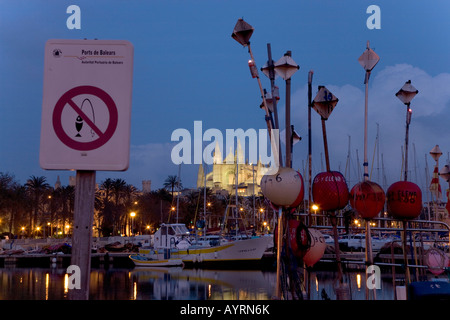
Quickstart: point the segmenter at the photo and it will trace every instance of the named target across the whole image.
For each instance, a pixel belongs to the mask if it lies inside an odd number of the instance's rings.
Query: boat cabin
[[[155,232],[154,237],[154,248],[176,248],[178,243],[183,240],[188,240],[190,233],[185,224],[176,223],[174,224],[162,224],[159,229]]]

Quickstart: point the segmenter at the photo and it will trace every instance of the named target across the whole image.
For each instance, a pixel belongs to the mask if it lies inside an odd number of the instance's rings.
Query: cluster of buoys
[[[304,198],[304,185],[302,175],[297,171],[291,168],[285,167],[281,167],[277,173],[263,176],[261,183],[262,194],[270,201],[272,207],[277,209],[279,208],[290,209],[295,208],[300,205]],[[303,259],[306,265],[312,266],[321,259],[325,251],[326,245],[323,235],[319,231],[307,228],[301,221],[292,217],[288,217],[286,235],[290,250],[295,257]],[[278,241],[278,233],[276,228],[274,239],[276,244]]]
[[[356,213],[363,219],[373,219],[382,211],[386,202],[388,212],[394,219],[407,220],[416,218],[420,215],[422,208],[422,194],[420,188],[414,183],[407,181],[399,181],[392,184],[385,193],[377,183],[370,181],[365,181],[358,183],[349,191],[345,177],[339,171],[329,171],[316,174],[312,186],[312,195],[314,203],[318,205],[321,211],[331,212],[345,208],[349,203]],[[304,189],[303,178],[299,172],[291,168],[281,167],[277,173],[263,176],[261,183],[262,194],[270,201],[272,208],[291,209],[297,207],[304,199]],[[286,235],[292,252],[296,257],[302,258],[308,266],[314,265],[323,255],[326,247],[323,235],[317,230],[308,228],[301,222],[295,218],[288,218]],[[279,239],[275,233],[276,244]]]

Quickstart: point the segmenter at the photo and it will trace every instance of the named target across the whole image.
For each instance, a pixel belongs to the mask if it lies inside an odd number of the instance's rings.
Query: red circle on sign
[[[81,151],[87,151],[97,149],[106,143],[112,136],[117,128],[118,118],[118,113],[116,105],[111,97],[102,89],[92,86],[79,86],[70,90],[63,94],[56,104],[53,113],[53,127],[58,138],[67,146],[73,149]],[[80,142],[73,139],[67,135],[62,126],[62,111],[67,104],[74,109],[75,112],[83,118],[87,122],[89,121],[88,125],[97,133],[99,139],[89,142]],[[105,131],[101,132],[89,118],[81,114],[82,112],[80,108],[73,102],[72,98],[82,94],[87,94],[94,95],[101,99],[105,104],[109,112],[109,122]]]

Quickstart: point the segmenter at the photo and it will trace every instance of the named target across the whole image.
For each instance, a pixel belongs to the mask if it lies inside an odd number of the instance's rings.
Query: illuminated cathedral
[[[238,195],[243,196],[261,195],[261,191],[260,182],[265,173],[269,170],[269,165],[262,164],[260,159],[256,164],[249,163],[247,159],[244,163],[244,154],[239,140],[237,144],[237,150],[233,153],[231,149],[227,156],[223,160],[221,151],[217,143],[215,148],[212,167],[212,171],[206,173],[206,182],[204,174],[205,172],[204,167],[201,163],[198,171],[197,184],[197,188],[203,188],[206,183],[206,187],[211,189],[214,194],[220,194],[225,195],[229,194],[234,195],[237,187]],[[238,174],[236,176],[236,170],[238,170]]]

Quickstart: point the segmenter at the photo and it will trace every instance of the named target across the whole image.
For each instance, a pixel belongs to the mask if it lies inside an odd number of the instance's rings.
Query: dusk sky
[[[97,171],[98,183],[108,177],[121,178],[140,189],[142,180],[152,180],[152,189],[161,188],[168,175],[176,175],[179,167],[171,162],[171,151],[176,142],[170,141],[173,130],[184,128],[193,133],[194,121],[202,121],[203,129],[265,129],[264,113],[259,107],[262,100],[256,79],[251,77],[247,63],[249,58],[248,50],[230,37],[238,18],[242,18],[255,28],[250,44],[259,70],[267,61],[267,43],[271,44],[273,60],[279,60],[288,49],[300,69],[292,77],[292,97],[291,104],[292,124],[303,139],[294,146],[293,167],[302,173],[307,163],[308,146],[307,141],[307,87],[308,71],[313,69],[313,99],[319,85],[324,85],[340,100],[326,123],[330,155],[331,169],[344,173],[351,136],[351,177],[348,183],[350,188],[358,181],[357,152],[361,165],[363,161],[364,71],[357,60],[366,48],[367,40],[381,59],[372,72],[369,84],[369,170],[373,167],[371,179],[376,182],[383,155],[387,186],[401,179],[406,108],[395,94],[409,79],[419,92],[410,105],[413,111],[410,129],[409,159],[410,179],[426,189],[425,165],[428,161],[430,178],[434,162],[428,153],[437,144],[441,149],[440,169],[446,163],[450,149],[450,61],[450,4],[449,0],[417,1],[363,0],[227,1],[205,0],[163,1],[135,0],[81,1],[32,1],[0,0],[0,172],[12,174],[22,184],[32,175],[45,176],[52,186],[59,174],[63,186],[75,172],[42,170],[39,165],[45,42],[50,39],[100,39],[129,40],[134,46],[133,94],[132,99],[130,162],[129,169],[123,172]],[[322,170],[323,143],[320,116],[312,111],[313,176]],[[196,187],[198,164],[181,165],[181,179],[185,187]],[[71,4],[81,8],[81,29],[68,29],[66,22],[70,15],[66,11]],[[369,29],[366,23],[371,14],[365,12],[371,4],[380,7],[380,29]],[[277,77],[276,82],[280,89],[279,116],[284,129],[285,81]],[[380,162],[374,152],[377,124],[379,128]],[[263,87],[270,89],[269,79],[260,72]],[[444,190],[449,186],[441,179]]]

